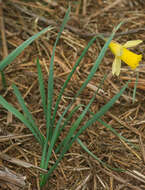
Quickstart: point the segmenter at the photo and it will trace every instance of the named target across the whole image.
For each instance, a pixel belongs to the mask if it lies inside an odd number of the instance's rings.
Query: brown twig
[[[122,2],[120,1],[124,1],[122,0],[116,0],[115,2],[111,3],[106,7],[103,9],[102,9],[94,14],[93,14],[87,19],[90,20],[93,18],[98,16],[99,15],[100,15],[105,12],[114,7],[118,4]]]
[[[19,175],[15,173],[7,168],[3,167],[0,167],[0,180],[2,180],[4,182],[12,184],[15,186],[23,188],[26,184],[25,185],[25,181],[26,177]]]
[[[6,36],[5,27],[3,13],[3,5],[2,7],[3,2],[4,1],[0,0],[0,26],[1,32],[2,42],[3,54],[3,58],[7,57],[8,55],[8,50]],[[7,117],[7,124],[8,124],[12,122],[12,113],[10,112],[8,112]]]
[[[55,28],[59,28],[61,26],[53,20],[49,20],[42,16],[40,16],[34,13],[29,11],[26,9],[19,6],[15,4],[12,5],[17,8],[20,11],[30,16],[36,18],[34,19],[39,18],[39,22],[40,21],[48,25],[51,25],[57,27]],[[107,37],[111,35],[111,33],[110,32],[104,33],[90,33],[84,32],[81,30],[75,27],[71,26],[67,24],[65,27],[65,28],[74,33],[80,36],[81,37],[86,38],[93,37],[97,35],[104,35],[102,36]],[[141,27],[143,28],[138,28],[123,32],[118,32],[114,35],[116,36],[120,36],[124,35],[137,33],[143,31],[145,31],[145,27]]]
[[[46,175],[47,171],[48,170],[46,170],[34,165],[24,161],[14,158],[11,157],[6,154],[0,154],[0,158],[7,161],[17,165],[20,166],[24,167],[25,168],[33,168],[42,173],[45,173]]]
[[[7,56],[8,54],[7,42],[6,41],[5,28],[3,15],[2,0],[0,0],[0,26],[2,41],[3,54],[3,58]]]

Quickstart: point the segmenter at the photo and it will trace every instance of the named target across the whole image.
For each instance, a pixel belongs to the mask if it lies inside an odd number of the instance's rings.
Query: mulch
[[[145,4],[144,0],[125,1],[126,0],[81,0],[77,1],[71,0],[48,1],[46,0],[40,1],[0,0],[0,26],[1,30],[0,43],[0,60],[4,58],[27,39],[49,25],[54,28],[39,38],[28,47],[4,70],[7,84],[7,88],[3,89],[1,79],[0,82],[0,94],[10,103],[14,105],[17,109],[21,110],[11,87],[14,82],[17,85],[29,109],[33,115],[37,124],[43,133],[45,133],[45,122],[40,97],[37,78],[36,59],[38,56],[42,67],[46,89],[49,72],[49,66],[53,47],[58,31],[68,7],[71,6],[70,18],[61,37],[56,49],[54,71],[54,105],[58,94],[63,84],[81,53],[91,38],[97,34],[103,34],[106,38],[110,35],[114,27],[118,25],[122,20],[126,21],[117,32],[114,39],[122,44],[129,40],[141,39],[143,43],[133,49],[133,51],[144,56],[139,67],[134,71],[124,64],[122,64],[121,73],[119,77],[113,76],[111,71],[112,63],[114,58],[111,52],[108,50],[100,66],[93,78],[74,103],[75,106],[81,103],[87,105],[89,102],[104,76],[107,72],[107,78],[98,93],[91,107],[91,111],[95,113],[104,105],[125,85],[128,80],[131,80],[129,86],[125,92],[109,111],[102,118],[102,120],[113,127],[116,131],[136,145],[139,149],[135,149],[122,141],[109,130],[98,122],[95,123],[82,134],[80,138],[90,151],[94,153],[97,157],[108,164],[112,167],[123,168],[127,172],[120,172],[109,169],[103,166],[97,161],[86,153],[77,142],[74,143],[59,166],[54,172],[44,189],[57,190],[101,190],[105,189],[112,190],[145,190],[145,84],[145,57],[144,59],[145,45],[144,40],[145,38]],[[39,190],[39,174],[43,172],[48,172],[39,167],[41,159],[41,148],[27,128],[17,119],[0,105],[0,189],[12,189]],[[90,48],[78,68],[63,95],[59,108],[56,119],[58,119],[62,112],[69,103],[88,75],[104,44],[104,42],[97,38],[96,42]],[[139,73],[135,102],[133,102],[132,97],[137,73]],[[65,136],[78,115],[76,113],[60,138]],[[81,125],[82,125],[91,117],[88,113]],[[50,165],[55,162],[57,155],[54,154]]]

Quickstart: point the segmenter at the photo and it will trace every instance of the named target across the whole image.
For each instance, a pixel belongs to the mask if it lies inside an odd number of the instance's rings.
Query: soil
[[[44,135],[46,134],[45,122],[39,90],[36,62],[38,56],[42,68],[45,86],[47,91],[47,84],[49,73],[49,68],[52,51],[59,29],[65,14],[69,6],[71,6],[70,18],[62,34],[56,49],[54,63],[54,90],[53,109],[61,88],[83,50],[91,39],[97,34],[102,34],[106,37],[109,37],[113,30],[120,22],[125,21],[115,35],[114,40],[122,44],[130,40],[143,40],[141,44],[130,50],[143,56],[139,66],[135,70],[131,70],[127,65],[123,63],[119,77],[112,75],[112,64],[115,56],[108,49],[101,64],[92,79],[74,103],[73,107],[82,104],[87,105],[93,96],[105,74],[108,74],[91,107],[91,111],[96,113],[130,80],[128,87],[123,94],[110,109],[101,119],[136,146],[137,148],[132,147],[122,140],[99,122],[96,122],[91,126],[79,137],[88,149],[101,160],[113,168],[121,168],[126,171],[120,172],[108,168],[92,157],[81,147],[77,141],[75,142],[66,154],[64,158],[49,179],[44,189],[55,190],[145,190],[145,78],[145,60],[144,56],[145,48],[145,0],[87,0],[80,0],[38,1],[2,0],[0,6],[1,19],[0,54],[0,59],[2,60],[26,40],[49,25],[53,27],[50,31],[40,37],[30,45],[10,64],[4,70],[7,88],[3,88],[1,77],[0,82],[0,94],[10,103],[21,112],[21,108],[13,92],[12,84],[16,84],[22,95],[28,108],[31,112],[37,125]],[[40,190],[39,182],[41,170],[40,166],[42,151],[40,146],[27,127],[13,115],[0,105],[0,189],[5,190],[11,189]],[[84,57],[69,83],[62,97],[56,117],[56,122],[64,110],[84,82],[96,60],[104,44],[102,40],[97,38]],[[64,138],[73,124],[81,113],[83,108],[81,108],[72,118],[59,138],[60,141]],[[91,114],[87,113],[80,125],[81,128],[91,117]],[[58,155],[53,154],[50,165],[54,163]],[[136,94],[134,102],[133,97],[134,88],[136,84]],[[136,77],[139,73],[137,84],[136,82]]]

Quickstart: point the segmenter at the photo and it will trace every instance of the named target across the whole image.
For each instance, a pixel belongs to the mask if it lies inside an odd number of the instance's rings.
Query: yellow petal
[[[127,41],[123,46],[124,48],[128,48],[136,46],[140,44],[141,42],[142,44],[142,40],[130,40],[132,41]]]
[[[123,48],[123,52],[121,56],[121,60],[125,62],[125,63],[131,67],[131,69],[135,69],[139,64],[140,60],[141,62],[142,56],[143,55],[139,55],[132,52],[125,48]]]
[[[114,55],[120,57],[122,53],[122,49],[123,49],[122,45],[114,41],[110,41],[112,42],[109,44],[109,46],[111,50]]]
[[[143,55],[138,55],[130,51],[123,46],[118,43],[114,41],[111,41],[110,45],[109,43],[109,46],[112,52],[115,56],[116,58],[117,56],[119,60],[119,58],[123,61],[128,65],[132,68],[130,69],[135,69],[139,64],[140,60],[141,62],[142,56]],[[141,40],[135,40],[136,42],[131,41],[125,44],[128,44],[125,46],[129,46],[130,44],[133,45],[141,43]],[[113,69],[112,67],[113,71],[111,71],[115,73],[113,74],[117,73],[115,68],[118,68],[114,66],[113,65]],[[116,65],[115,62],[114,65]]]
[[[121,60],[119,58],[115,57],[115,58],[112,65],[112,74],[118,76],[119,76],[121,67]]]

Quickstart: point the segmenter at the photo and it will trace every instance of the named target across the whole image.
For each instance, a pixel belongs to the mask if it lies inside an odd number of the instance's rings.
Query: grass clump
[[[61,160],[64,158],[65,154],[76,140],[84,150],[94,158],[98,160],[102,164],[106,165],[108,168],[108,165],[103,162],[92,153],[86,147],[79,138],[82,133],[95,122],[98,121],[108,128],[116,135],[126,141],[128,141],[120,135],[113,129],[106,124],[104,124],[101,118],[112,106],[119,98],[123,93],[127,87],[128,83],[122,88],[118,94],[117,94],[96,113],[90,113],[90,118],[83,126],[81,123],[84,119],[86,114],[90,112],[90,108],[95,98],[98,91],[96,91],[87,106],[79,105],[70,111],[69,110],[73,104],[76,99],[85,88],[89,82],[93,77],[102,61],[109,45],[113,38],[116,31],[122,23],[117,26],[114,30],[111,35],[106,42],[94,64],[89,74],[84,82],[70,103],[65,109],[58,120],[56,122],[56,117],[61,98],[64,91],[81,61],[87,52],[89,48],[93,43],[97,37],[104,38],[101,36],[97,36],[90,40],[90,41],[81,54],[67,78],[62,87],[55,103],[55,106],[53,110],[54,92],[54,60],[56,47],[62,33],[67,22],[69,18],[70,8],[69,8],[65,16],[61,27],[56,39],[53,49],[50,63],[48,80],[47,93],[45,90],[42,70],[39,63],[39,59],[37,59],[37,66],[39,87],[40,91],[41,99],[46,125],[46,135],[43,135],[36,124],[31,113],[28,109],[22,96],[16,85],[14,83],[12,86],[14,93],[21,107],[23,114],[19,112],[19,110],[15,108],[9,103],[0,95],[0,103],[4,108],[8,110],[16,116],[31,132],[34,136],[36,140],[40,145],[42,150],[42,154],[40,167],[49,171],[47,174],[41,174],[40,179],[40,186],[43,187],[46,183],[53,172],[57,167]],[[9,64],[31,43],[38,37],[53,28],[49,26],[40,32],[30,38],[17,48],[3,60],[0,64],[0,71],[4,73],[4,68]],[[65,138],[58,144],[59,137],[65,128],[67,124],[80,107],[84,110],[82,112],[78,117],[69,130]],[[53,165],[49,168],[49,162],[51,159],[53,150],[57,155],[57,159]],[[99,89],[103,83],[106,78],[106,75],[100,84]]]

